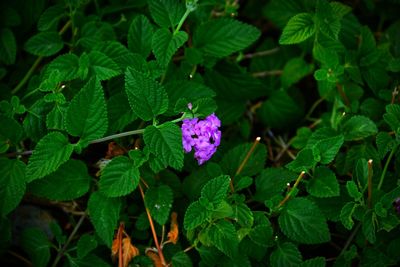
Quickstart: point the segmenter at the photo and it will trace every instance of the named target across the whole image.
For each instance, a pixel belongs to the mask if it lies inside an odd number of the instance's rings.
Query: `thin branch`
[[[110,140],[111,140],[122,137],[138,134],[142,134],[144,131],[144,129],[139,129],[131,131],[130,131],[117,134],[112,135],[98,139],[90,141],[89,143],[91,144],[103,142]]]
[[[266,56],[277,53],[280,49],[279,47],[275,47],[275,48],[267,50],[251,53],[243,55],[243,58],[248,59],[250,59],[256,57],[261,57]]]
[[[303,170],[298,177],[294,185],[289,192],[281,202],[279,203],[278,208],[282,207],[290,198],[294,191],[297,187],[300,182],[305,174],[305,173]]]
[[[269,71],[265,71],[257,72],[250,74],[254,77],[256,77],[260,78],[270,76],[278,76],[282,74],[284,72],[281,70],[271,70]]]

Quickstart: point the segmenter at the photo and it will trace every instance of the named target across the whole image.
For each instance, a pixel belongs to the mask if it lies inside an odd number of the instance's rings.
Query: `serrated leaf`
[[[149,147],[150,152],[156,156],[163,163],[165,167],[170,166],[178,170],[183,167],[183,157],[182,136],[181,129],[176,125],[169,122],[157,127],[151,126],[146,127],[144,134],[144,141]]]
[[[98,44],[103,41],[115,40],[116,36],[113,27],[110,23],[97,20],[93,20],[86,23],[81,29],[80,34],[81,38],[76,42],[85,48],[89,51]]]
[[[300,267],[325,267],[326,265],[326,259],[323,257],[317,257],[315,258],[309,259],[305,261],[300,264]]]
[[[314,68],[313,64],[308,64],[303,58],[299,57],[296,57],[291,59],[284,65],[283,72],[281,76],[282,85],[284,88],[288,88],[312,72]]]
[[[364,116],[358,115],[354,116],[353,116],[342,124],[342,132],[346,141],[351,140],[359,140],[369,136],[372,135],[376,134],[378,131],[376,126],[374,122],[368,118]]]
[[[126,48],[122,43],[115,41],[105,41],[98,44],[94,47],[94,51],[95,50],[102,53],[108,57],[118,65],[118,70],[114,65],[113,68],[117,71],[126,69],[126,67],[131,66],[140,69],[146,64],[145,59],[141,55],[133,53]],[[144,61],[144,64],[142,62],[140,61]]]
[[[286,236],[295,241],[305,244],[318,244],[330,241],[330,234],[326,220],[319,208],[310,200],[303,198],[296,198],[289,201],[284,208],[278,219],[281,229]]]
[[[208,231],[209,238],[213,245],[226,255],[231,258],[235,256],[238,250],[239,240],[235,228],[232,223],[224,220],[220,220],[217,222],[212,224]]]
[[[152,38],[152,44],[153,52],[157,60],[162,67],[166,67],[175,53],[188,39],[188,35],[186,32],[182,31],[172,34],[168,29],[162,28],[157,30],[154,34]]]
[[[386,106],[386,112],[383,116],[383,117],[385,121],[396,134],[399,130],[400,126],[400,105],[396,104],[391,104]]]
[[[77,252],[78,258],[82,259],[87,255],[94,249],[98,246],[96,239],[93,235],[85,234],[83,234],[78,241],[77,246]]]
[[[201,197],[205,198],[211,203],[215,205],[216,205],[220,204],[223,199],[227,196],[227,192],[229,188],[230,178],[226,175],[222,175],[213,179],[212,179],[206,183],[202,189],[201,193]]]
[[[118,65],[110,58],[106,55],[98,51],[92,51],[88,54],[90,65],[90,67],[93,71],[97,78],[101,81],[110,79],[121,74],[123,74],[122,73]]]
[[[343,144],[344,140],[344,136],[342,134],[338,134],[330,128],[325,127],[319,129],[314,132],[308,140],[306,147],[316,150],[319,152],[320,159],[320,163],[324,164],[328,164],[333,161],[339,150]]]
[[[190,258],[185,252],[181,251],[177,252],[179,253],[174,254],[174,255],[172,258],[172,265],[175,267],[193,267],[192,262]]]
[[[85,164],[81,161],[71,159],[59,167],[55,172],[50,174],[39,180],[34,181],[28,185],[28,190],[35,195],[47,198],[54,201],[66,201],[78,198],[82,196],[88,192],[91,179]]]
[[[211,215],[211,211],[207,210],[199,201],[195,201],[189,205],[185,213],[184,220],[184,226],[185,230],[189,231],[194,229],[198,226],[206,222]]]
[[[0,30],[0,62],[2,62],[7,65],[14,64],[15,62],[17,49],[16,40],[12,31],[8,28],[4,28]]]
[[[362,194],[359,190],[355,182],[353,181],[347,181],[346,186],[347,191],[350,197],[355,198],[353,199],[357,201],[360,200],[362,196]]]
[[[307,185],[307,190],[312,196],[324,198],[329,197],[340,196],[339,184],[336,177],[335,173],[328,168],[324,166],[320,166],[315,169],[313,178],[309,182]]]
[[[287,24],[284,28],[279,40],[279,44],[294,44],[302,42],[314,35],[315,31],[315,26],[314,22],[313,15],[309,13],[299,13],[290,19]]]
[[[353,202],[347,202],[342,208],[340,214],[340,220],[345,228],[349,230],[350,230],[353,228],[354,222],[352,218],[354,212],[358,204],[357,204]]]
[[[166,28],[170,27],[174,28],[179,22],[185,11],[184,5],[180,1],[172,0],[149,0],[150,13],[155,22],[160,26]]]
[[[45,74],[46,79],[50,78],[51,74],[55,71],[58,71],[59,73],[58,79],[53,82],[69,81],[80,77],[79,68],[79,57],[72,53],[68,53],[68,54],[61,55],[56,58],[50,63],[46,69]]]
[[[374,244],[376,240],[376,231],[375,226],[376,216],[372,210],[370,210],[364,214],[362,221],[362,231],[367,240],[372,244]]]
[[[379,132],[376,137],[376,144],[380,158],[383,159],[389,151],[393,148],[395,144],[395,140],[391,137],[389,133],[385,132]]]
[[[100,191],[101,192],[108,197],[117,197],[126,195],[130,193],[135,190],[139,183],[140,177],[139,169],[135,166],[133,161],[128,158],[124,156],[119,156],[112,159],[106,166],[102,171],[99,183]]]
[[[260,31],[253,26],[243,23],[239,21],[227,18],[211,20],[199,26],[194,33],[193,39],[194,47],[198,49],[208,56],[219,58],[225,57],[233,53],[244,49],[256,41],[260,35]]]
[[[0,199],[2,200],[0,203],[0,214],[3,218],[10,212],[16,208],[22,199],[25,193],[26,186],[25,177],[25,164],[18,160],[12,160],[5,158],[0,158]]]
[[[33,266],[43,267],[47,266],[50,259],[50,245],[47,237],[45,233],[37,228],[28,228],[23,231],[21,237],[21,245],[23,249],[27,252],[32,262]]]
[[[125,91],[128,97],[129,103],[133,111],[137,116],[143,120],[148,121],[153,119],[158,115],[163,114],[167,110],[168,106],[168,97],[165,90],[163,86],[149,77],[133,69],[128,67],[125,74]]]
[[[238,169],[240,165],[243,161],[245,159],[246,155],[251,148],[252,144],[248,143],[249,144],[241,144],[228,151],[223,157],[220,163],[221,167],[225,173],[231,176],[235,176]],[[248,159],[247,164],[241,169],[240,175],[245,176],[252,176],[259,173],[264,167],[267,155],[267,151],[265,145],[261,144],[258,144]]]
[[[157,187],[151,187],[146,191],[145,196],[145,203],[155,221],[161,225],[165,224],[169,218],[170,211],[172,207],[173,197],[173,193],[170,187],[166,185],[161,185]]]
[[[253,243],[254,243],[261,247],[269,247],[271,242],[273,238],[273,230],[271,225],[269,224],[259,224],[252,228],[250,232],[249,233],[249,237]]]
[[[47,134],[46,123],[46,117],[53,107],[53,104],[47,103],[42,99],[38,99],[29,109],[29,112],[26,116],[23,122],[23,127],[26,134],[29,138],[35,142],[38,142],[41,138]]]
[[[34,150],[29,160],[26,171],[27,181],[30,182],[37,179],[41,178],[56,171],[59,167],[69,159],[73,151],[74,146],[70,144],[66,136],[58,132],[51,132],[45,136],[39,141]]]
[[[41,32],[33,36],[26,42],[24,47],[26,51],[34,55],[47,57],[55,54],[63,48],[64,44],[60,36],[57,32],[53,31],[47,32]]]
[[[151,42],[153,34],[153,27],[145,15],[140,15],[135,17],[130,25],[128,32],[128,38],[127,36],[128,46],[129,50],[135,53],[141,54],[145,59],[149,54],[152,47]]]
[[[314,158],[313,150],[309,148],[305,148],[298,152],[296,156],[295,160],[294,160],[285,166],[291,171],[298,172],[304,171],[306,172],[314,166],[315,166],[316,162]]]
[[[276,249],[271,254],[270,259],[270,263],[272,267],[292,267],[299,266],[299,265],[302,261],[302,256],[296,245],[290,242],[286,242],[278,245]]]
[[[23,130],[20,124],[14,119],[1,114],[0,115],[0,144],[3,143],[7,145],[8,147],[11,143],[12,144],[16,145],[22,138],[23,134]]]
[[[74,97],[68,107],[66,117],[66,128],[69,134],[80,137],[82,142],[85,144],[90,141],[102,137],[107,130],[108,122],[106,106],[103,90],[99,80],[92,78]]]
[[[57,24],[59,21],[64,15],[64,5],[60,4],[49,7],[45,10],[40,17],[37,26],[39,31],[46,31],[51,29],[56,30]]]
[[[287,188],[287,184],[297,179],[297,174],[288,170],[281,168],[266,168],[261,172],[259,176],[257,176],[255,180],[256,192],[254,196],[255,200],[262,202],[269,200],[274,196],[282,193]]]
[[[358,183],[361,188],[365,188],[366,185],[367,187],[368,181],[368,163],[366,159],[364,158],[360,158],[362,159],[357,160],[354,170],[353,177],[355,178],[354,180],[358,182]]]
[[[114,234],[114,230],[117,226],[120,211],[121,207],[121,202],[119,198],[108,198],[97,191],[91,194],[88,202],[88,206],[89,216],[93,224],[97,234],[105,243],[109,247],[111,247],[112,242]]]

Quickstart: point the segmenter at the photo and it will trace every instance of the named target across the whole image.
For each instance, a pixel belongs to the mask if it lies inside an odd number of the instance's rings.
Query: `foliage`
[[[400,40],[399,1],[371,1],[289,0],[285,1],[159,0],[121,1],[92,0],[17,1],[0,2],[0,262],[7,266],[18,266],[28,261],[32,266],[112,266],[117,261],[119,266],[280,266],[399,266],[400,184],[399,176],[400,152]]]

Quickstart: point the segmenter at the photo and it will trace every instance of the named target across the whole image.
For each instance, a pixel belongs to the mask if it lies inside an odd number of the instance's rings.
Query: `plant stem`
[[[191,10],[187,9],[186,10],[184,14],[180,20],[173,34],[174,34],[174,35],[178,33],[183,24],[188,16],[191,12]]]
[[[82,224],[86,216],[86,211],[81,217],[68,238],[68,239],[64,245],[61,250],[59,250],[57,255],[52,265],[52,267],[56,267],[58,263],[63,256],[69,244],[72,240],[80,227]]]
[[[372,164],[373,160],[371,158],[368,162],[368,207],[371,208],[372,200]]]
[[[161,248],[159,244],[154,225],[150,212],[145,203],[144,194],[143,190],[140,184],[138,186],[142,197],[145,208],[148,218],[153,236],[153,237],[161,262],[163,266],[166,266],[166,262]]]
[[[282,74],[284,72],[281,70],[268,70],[270,71],[265,71],[257,72],[250,74],[254,77],[258,77],[262,78],[260,77],[273,76],[278,76]]]
[[[41,57],[40,55],[35,61],[31,67],[22,79],[17,85],[11,92],[11,94],[16,94],[25,84],[30,78],[33,73],[36,69],[43,59],[42,55]],[[69,20],[62,28],[59,32],[59,35],[62,35],[70,26],[72,22]]]
[[[283,206],[290,198],[294,191],[297,187],[301,180],[305,174],[305,173],[303,170],[298,177],[294,185],[289,192],[281,202],[279,203],[278,208]]]
[[[117,134],[112,135],[98,139],[90,141],[89,143],[91,144],[103,142],[117,138],[133,135],[138,134],[142,134],[144,131],[144,129],[138,129],[136,130],[130,131]]]
[[[350,245],[352,241],[357,233],[361,226],[361,222],[359,222],[347,240],[344,247],[343,248],[340,253],[339,256],[340,257],[344,254]]]
[[[281,49],[278,47],[277,47],[267,50],[251,53],[243,55],[243,58],[246,59],[250,59],[256,57],[260,57],[270,55],[278,52]]]
[[[386,174],[388,166],[399,145],[400,144],[396,144],[392,149],[386,161],[384,168],[382,172],[378,186],[378,190],[380,190],[383,184],[384,178]]]
[[[253,143],[252,147],[250,148],[245,157],[239,166],[235,174],[235,176],[239,175],[248,161],[251,155],[254,151],[255,148],[261,139],[261,137],[257,137]],[[231,192],[234,192],[233,179],[234,179],[233,177],[230,181],[230,184]]]

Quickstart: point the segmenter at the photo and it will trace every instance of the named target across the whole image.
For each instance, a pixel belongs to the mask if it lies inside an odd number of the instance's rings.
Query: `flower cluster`
[[[198,118],[188,119],[183,119],[182,130],[182,139],[184,151],[188,154],[194,148],[194,156],[197,160],[199,165],[210,159],[215,152],[220,143],[221,136],[221,132],[218,128],[221,126],[221,122],[215,114],[211,114],[203,120],[199,120]]]
[[[396,199],[393,204],[397,212],[400,214],[400,197]]]

